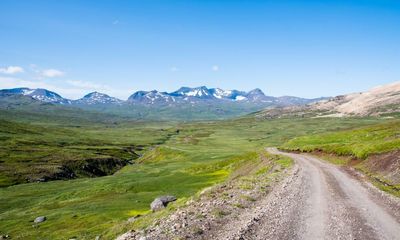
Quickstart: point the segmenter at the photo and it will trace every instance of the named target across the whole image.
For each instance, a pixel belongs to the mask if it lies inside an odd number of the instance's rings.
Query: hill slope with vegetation
[[[332,154],[330,155],[324,155],[326,159],[339,164],[351,166],[370,176],[374,183],[382,189],[400,196],[400,121],[396,120],[380,124],[348,130],[324,133],[324,134],[304,136],[292,139],[282,146],[282,149],[294,151],[310,152],[320,154]]]
[[[291,150],[310,151],[322,151],[328,153],[333,153],[338,155],[351,156],[362,159],[364,159],[373,154],[388,152],[400,149],[400,121],[392,121],[387,123],[360,128],[352,130],[341,131],[316,135],[306,136],[295,138],[287,142],[283,147],[283,148]]]
[[[142,152],[151,146],[161,144],[174,134],[175,129],[165,130],[162,123],[156,126],[137,122],[107,124],[103,123],[79,124],[73,122],[68,126],[54,122],[50,124],[38,122],[34,123],[23,123],[0,119],[0,187],[29,182],[46,181],[58,179],[69,179],[81,177],[92,177],[109,175],[138,158]]]

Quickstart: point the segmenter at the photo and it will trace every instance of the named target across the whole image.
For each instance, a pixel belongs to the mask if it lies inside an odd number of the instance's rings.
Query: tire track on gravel
[[[398,199],[389,201],[385,198],[391,198],[385,194],[377,194],[378,188],[366,188],[363,184],[335,166],[313,157],[299,154],[281,152],[273,148],[267,150],[274,154],[280,154],[288,156],[295,160],[299,170],[285,189],[275,193],[265,205],[264,215],[257,221],[253,221],[246,230],[242,231],[239,237],[235,237],[231,239],[389,239],[400,239],[400,221],[398,211],[400,211],[400,203]],[[395,205],[388,206],[388,202]]]

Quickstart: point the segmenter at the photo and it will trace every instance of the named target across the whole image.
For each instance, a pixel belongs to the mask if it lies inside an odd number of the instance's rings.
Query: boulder
[[[162,196],[158,198],[166,205],[170,202],[176,201],[177,200],[175,196],[174,196],[168,195],[170,196]]]
[[[41,216],[37,217],[34,221],[34,223],[40,223],[46,221],[47,218],[44,216]]]
[[[151,209],[153,212],[158,211],[165,208],[168,204],[168,203],[172,202],[176,200],[176,198],[177,197],[168,195],[169,196],[161,196],[155,199],[150,205]]]
[[[156,198],[150,205],[151,209],[153,212],[158,211],[166,207],[164,205],[163,202],[158,198]]]

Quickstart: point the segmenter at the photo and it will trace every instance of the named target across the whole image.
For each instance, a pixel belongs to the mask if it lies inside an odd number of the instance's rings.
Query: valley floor
[[[215,194],[212,198],[201,199],[187,207],[179,210],[166,221],[160,221],[155,225],[145,231],[128,233],[120,237],[120,239],[221,239],[397,239],[400,234],[400,200],[379,190],[363,179],[361,175],[331,164],[317,158],[302,154],[286,153],[281,152],[274,148],[268,148],[269,153],[283,155],[289,157],[295,161],[294,166],[286,173],[286,177],[272,188],[257,188],[264,190],[263,194],[252,191],[248,192],[253,198],[253,203],[245,206],[233,208],[226,205],[240,206],[236,202],[238,192],[233,190],[231,185],[214,190]],[[217,208],[220,212],[216,216],[215,211],[209,210]],[[258,185],[266,185],[262,180]],[[190,212],[197,215],[191,218]],[[225,200],[222,196],[228,196]],[[235,187],[240,188],[241,184]]]

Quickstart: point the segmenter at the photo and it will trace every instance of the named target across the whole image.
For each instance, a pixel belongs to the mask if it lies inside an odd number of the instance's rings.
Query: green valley
[[[18,183],[9,173],[12,167],[21,175],[36,174],[36,170],[53,169],[60,165],[78,162],[84,163],[90,159],[114,159],[127,160],[126,164],[110,176],[96,177],[77,171],[75,179],[21,184],[0,188],[0,226],[1,234],[8,234],[15,239],[63,239],[67,238],[92,239],[101,235],[108,239],[123,233],[128,230],[145,226],[146,222],[166,214],[169,210],[153,213],[149,211],[149,203],[159,195],[171,194],[178,197],[178,201],[170,206],[171,210],[203,189],[226,180],[242,165],[254,159],[254,154],[268,146],[279,146],[293,138],[301,136],[355,128],[360,126],[376,124],[389,121],[382,118],[313,118],[261,119],[252,115],[236,119],[219,121],[187,122],[137,122],[120,119],[112,124],[103,122],[99,117],[97,122],[79,121],[75,123],[71,121],[69,125],[57,124],[57,119],[51,124],[39,121],[32,121],[28,124],[9,119],[1,120],[2,186]],[[36,216],[46,216],[48,220],[40,224],[32,223]],[[142,215],[136,223],[127,223],[127,218]],[[126,150],[130,148],[141,147],[134,149],[136,156]]]

